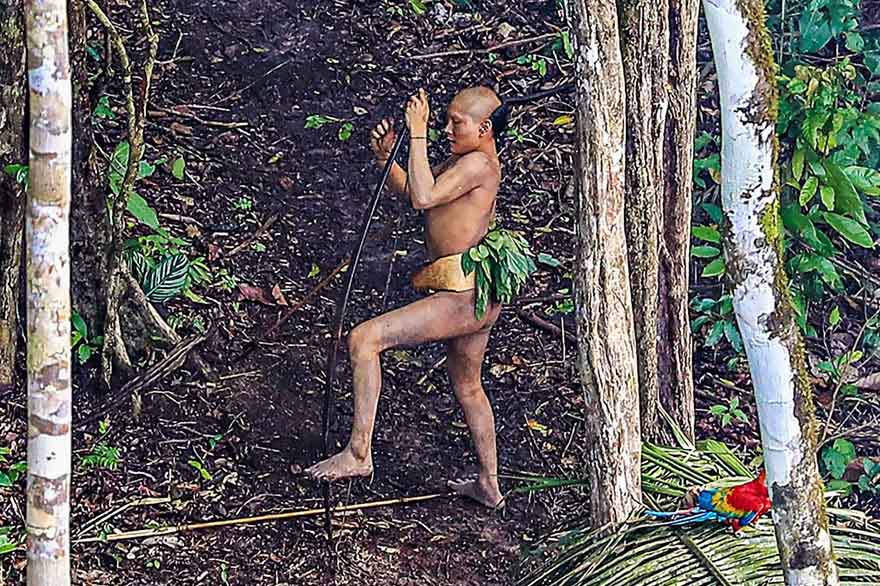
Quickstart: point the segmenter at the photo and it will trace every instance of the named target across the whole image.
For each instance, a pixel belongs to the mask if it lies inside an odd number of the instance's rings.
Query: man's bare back
[[[314,465],[307,471],[315,478],[329,481],[372,474],[372,438],[381,383],[380,353],[386,349],[443,340],[447,342],[447,366],[456,396],[463,409],[475,445],[480,466],[479,476],[475,480],[450,482],[450,488],[489,507],[496,507],[503,501],[498,484],[494,421],[492,410],[481,383],[481,368],[490,330],[499,316],[500,305],[492,306],[479,320],[474,313],[475,292],[470,290],[440,291],[358,325],[350,334],[348,341],[353,370],[354,410],[352,433],[347,446],[338,454]],[[501,174],[490,116],[501,102],[489,88],[470,88],[459,93],[448,109],[446,132],[453,155],[433,171],[427,160],[427,96],[422,91],[411,99],[407,107],[406,116],[411,135],[409,163],[406,172],[394,162],[389,179],[391,190],[408,196],[413,207],[425,211],[427,249],[431,259],[462,253],[478,243],[486,234],[493,218]],[[384,120],[373,133],[373,147],[379,164],[385,165],[395,134],[389,122]]]

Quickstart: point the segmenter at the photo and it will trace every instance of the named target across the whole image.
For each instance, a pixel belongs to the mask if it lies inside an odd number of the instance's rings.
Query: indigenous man
[[[480,466],[479,476],[474,480],[448,482],[451,489],[491,508],[502,502],[497,476],[496,436],[492,409],[481,384],[481,366],[490,331],[498,318],[501,306],[492,300],[481,317],[475,315],[475,272],[466,276],[461,267],[461,256],[485,237],[493,221],[501,171],[494,137],[506,126],[506,110],[493,90],[482,86],[461,90],[450,104],[445,132],[451,146],[452,156],[432,171],[427,158],[428,102],[424,89],[409,99],[404,116],[410,133],[409,163],[406,171],[394,162],[387,182],[392,190],[408,197],[414,209],[425,210],[427,252],[432,262],[412,277],[415,288],[433,292],[429,296],[360,324],[351,333],[348,340],[353,370],[354,400],[353,427],[348,445],[338,454],[310,467],[307,472],[315,478],[329,481],[372,474],[371,443],[381,384],[380,352],[391,348],[444,340],[447,345],[447,366],[457,399],[461,405],[474,442]],[[372,147],[381,168],[386,164],[396,137],[389,121],[384,119],[372,133]]]

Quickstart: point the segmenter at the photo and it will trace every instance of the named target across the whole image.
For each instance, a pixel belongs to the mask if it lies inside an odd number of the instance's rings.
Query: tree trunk
[[[25,62],[25,50],[23,12],[23,0],[9,0],[0,5],[0,43],[4,48],[0,53],[0,395],[15,384],[15,360],[18,343],[18,318],[20,291],[21,250],[23,233],[24,188],[1,169],[9,164],[25,164],[25,130],[24,126],[26,97],[24,68]]]
[[[70,582],[69,546],[69,502],[71,451],[71,366],[69,230],[71,171],[71,91],[67,31],[67,8],[65,0],[42,0],[26,2],[27,57],[30,101],[30,184],[26,232],[28,251],[27,327],[28,331],[28,477],[27,514],[28,554],[27,581],[29,586],[68,586]]]
[[[658,286],[658,375],[660,404],[689,438],[694,439],[694,398],[692,344],[689,314],[689,271],[693,178],[693,147],[696,119],[696,47],[699,0],[669,0],[668,94],[669,102],[666,115],[664,161],[664,188],[661,192],[661,207],[659,216],[663,217],[660,240]],[[655,425],[649,431],[643,422],[643,429],[648,431],[647,438],[652,441],[669,440],[665,428]]]
[[[782,239],[776,167],[778,148],[775,132],[777,101],[773,57],[761,0],[705,0],[704,5],[718,74],[722,117],[722,205],[729,224],[725,239],[725,258],[733,286],[733,304],[749,363],[756,396],[765,463],[778,545],[787,586],[838,585],[827,520],[823,490],[816,459],[816,421],[800,332],[795,323],[782,256]]]
[[[626,86],[627,158],[626,171],[626,230],[635,324],[640,394],[642,435],[646,440],[658,443],[671,442],[672,435],[659,416],[659,407],[663,407],[692,440],[694,432],[692,358],[688,312],[688,252],[691,199],[691,161],[693,146],[695,88],[696,0],[627,0],[620,4],[623,61]]]
[[[70,54],[73,94],[73,133],[75,138],[72,151],[73,163],[71,221],[72,292],[73,306],[83,318],[90,332],[100,334],[103,330],[103,318],[106,308],[104,285],[105,279],[95,277],[105,275],[105,254],[107,239],[107,200],[97,165],[92,126],[92,109],[88,74],[87,35],[87,25],[85,1],[70,2]]]
[[[574,3],[578,101],[576,185],[578,206],[577,270],[575,280],[579,345],[579,369],[585,397],[585,423],[589,446],[588,477],[591,484],[591,515],[594,526],[624,521],[641,500],[638,380],[624,223],[625,147],[625,126],[624,81],[615,5],[597,0],[578,0]]]
[[[619,4],[626,103],[626,201],[625,209],[627,246],[633,306],[637,309],[634,316],[641,412],[642,434],[653,440],[660,425],[657,410],[659,397],[658,358],[658,279],[661,197],[664,185],[664,159],[663,154],[667,104],[667,63],[668,57],[667,0],[624,0]]]

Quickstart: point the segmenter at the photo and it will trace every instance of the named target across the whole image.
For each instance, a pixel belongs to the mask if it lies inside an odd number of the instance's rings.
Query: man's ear
[[[480,134],[481,136],[491,131],[491,129],[492,125],[490,120],[485,120],[481,123],[480,128]]]

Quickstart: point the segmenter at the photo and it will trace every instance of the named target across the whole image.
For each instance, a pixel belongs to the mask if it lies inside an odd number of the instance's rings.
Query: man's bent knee
[[[455,386],[455,396],[461,401],[468,401],[485,395],[482,384],[478,383],[474,383]]]
[[[378,329],[371,321],[361,323],[350,332],[348,339],[348,343],[349,351],[352,356],[365,356],[378,354],[382,350],[381,345],[381,341]]]

